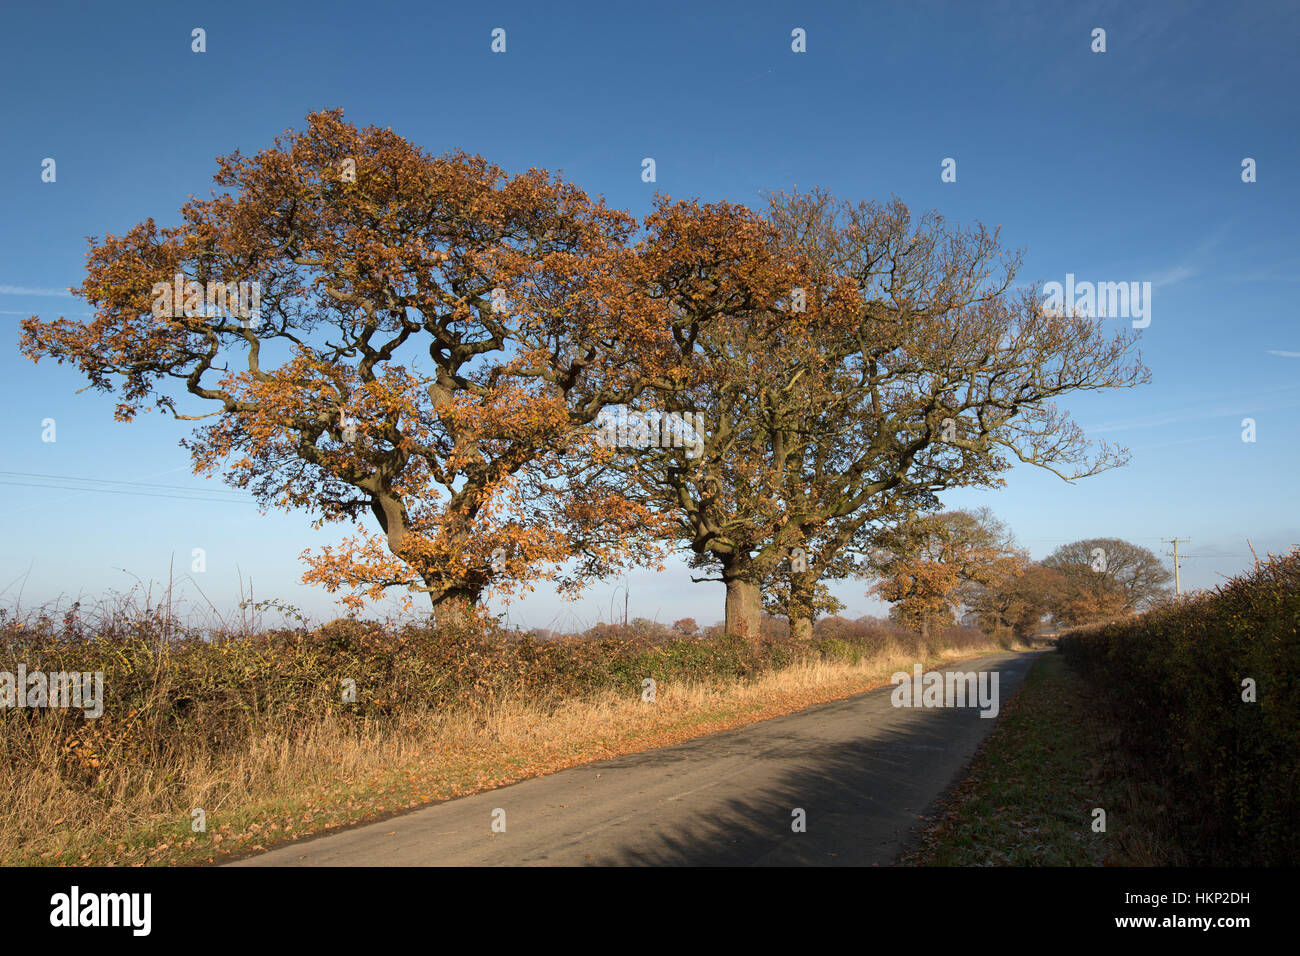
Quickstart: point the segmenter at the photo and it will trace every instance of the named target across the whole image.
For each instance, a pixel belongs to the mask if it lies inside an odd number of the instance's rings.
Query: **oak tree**
[[[961,606],[969,602],[972,589],[994,586],[1027,560],[1015,545],[1009,531],[985,508],[974,511],[959,510],[913,517],[881,531],[875,538],[876,549],[869,566],[880,579],[871,591],[893,605],[890,617],[927,637],[933,629],[952,626]]]
[[[1011,634],[1019,638],[1031,637],[1055,606],[1060,580],[1057,572],[1038,563],[1014,561],[1005,566],[1002,573],[993,575],[992,579],[968,589],[963,598],[965,605],[974,616],[979,627],[987,633],[995,635]]]
[[[73,363],[96,389],[117,394],[116,418],[125,422],[152,406],[183,420],[205,421],[185,443],[196,469],[253,491],[262,505],[312,512],[318,523],[373,519],[378,532],[361,529],[341,545],[305,554],[307,581],[318,582],[356,606],[394,586],[427,593],[441,621],[461,621],[490,587],[509,587],[544,572],[572,589],[634,555],[654,517],[625,497],[581,481],[581,471],[600,462],[586,429],[605,406],[634,400],[649,381],[664,378],[676,353],[671,326],[643,290],[639,261],[629,244],[637,223],[559,178],[537,169],[511,176],[478,156],[457,152],[435,157],[387,129],[358,129],[328,110],[250,158],[237,152],[218,159],[217,193],[183,205],[177,225],[160,227],[151,219],[90,245],[87,277],[77,292],[96,309],[90,321],[24,321],[21,347],[27,356]],[[259,292],[257,316],[233,310],[212,291],[241,281]]]
[[[683,357],[699,374],[674,390],[646,392],[646,398],[668,407],[703,409],[712,428],[700,459],[688,464],[660,455],[640,456],[636,473],[647,507],[665,509],[676,523],[676,539],[691,548],[693,566],[714,570],[727,587],[726,627],[757,636],[761,590],[790,615],[792,635],[807,637],[817,611],[834,607],[824,581],[856,573],[849,557],[864,550],[874,528],[931,505],[938,490],[971,485],[996,486],[1013,458],[1050,469],[1070,480],[1123,463],[1123,450],[1103,445],[1096,450],[1053,401],[1072,392],[1133,385],[1146,379],[1129,330],[1108,338],[1094,319],[1048,312],[1031,296],[1010,293],[1019,258],[1002,253],[995,230],[953,228],[935,213],[914,220],[902,202],[847,204],[821,191],[773,196],[761,223],[732,208],[733,225],[712,243],[718,253],[677,279],[675,309],[711,309],[720,289],[733,289],[733,313],[678,341]]]
[[[668,540],[689,550],[691,566],[712,568],[726,585],[726,629],[758,640],[761,609],[760,586],[782,553],[768,544],[787,521],[780,495],[783,451],[768,419],[788,401],[806,407],[816,398],[801,380],[800,361],[816,359],[809,347],[816,317],[797,311],[790,295],[799,278],[795,266],[781,257],[769,224],[745,207],[728,203],[702,204],[660,198],[647,223],[647,236],[639,249],[645,270],[647,294],[673,316],[676,375],[654,382],[637,403],[639,414],[676,417],[700,423],[693,447],[645,447],[611,461],[606,479],[646,509],[664,517]]]
[[[799,536],[814,543],[805,571],[788,575],[793,632],[810,632],[816,587],[823,574],[844,568],[844,551],[860,551],[874,523],[914,512],[925,496],[960,486],[1002,486],[1001,474],[1017,462],[1043,467],[1070,481],[1124,464],[1125,450],[1102,443],[1095,448],[1056,400],[1073,393],[1137,385],[1150,378],[1136,351],[1136,333],[1128,328],[1107,336],[1099,320],[1047,310],[1033,292],[1012,292],[1021,257],[1003,252],[995,229],[954,227],[934,212],[915,219],[902,202],[849,204],[821,190],[772,196],[769,214],[787,259],[799,262],[820,318],[823,386],[815,422],[802,422],[802,454],[789,457],[787,501],[800,501],[791,517]]]
[[[1061,545],[1041,563],[1055,572],[1059,580],[1053,594],[1053,612],[1064,623],[1074,625],[1089,623],[1147,609],[1167,597],[1172,576],[1158,556],[1146,548],[1118,538],[1090,538]]]

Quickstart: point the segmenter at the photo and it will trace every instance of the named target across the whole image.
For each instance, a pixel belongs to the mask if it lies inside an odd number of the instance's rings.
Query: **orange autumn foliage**
[[[510,176],[479,157],[456,152],[435,158],[387,129],[356,129],[333,110],[308,116],[308,126],[249,158],[237,152],[219,159],[215,182],[224,191],[183,205],[179,224],[161,229],[151,220],[92,244],[81,294],[96,310],[90,322],[27,320],[23,325],[23,353],[76,365],[94,387],[118,396],[117,417],[125,422],[152,405],[183,420],[209,420],[186,442],[197,473],[223,472],[228,483],[252,490],[263,506],[306,509],[321,523],[372,520],[379,528],[306,555],[306,577],[358,604],[394,586],[423,591],[449,619],[462,617],[490,588],[511,588],[543,575],[570,589],[629,560],[657,561],[646,541],[655,517],[626,498],[586,487],[584,473],[601,462],[586,430],[604,407],[635,399],[650,381],[672,377],[672,324],[644,290],[643,265],[630,244],[636,221],[541,170]],[[189,295],[215,283],[256,283],[260,313],[252,318],[201,306]],[[158,289],[177,276],[185,307],[158,310]],[[560,567],[576,559],[577,571],[562,577]]]

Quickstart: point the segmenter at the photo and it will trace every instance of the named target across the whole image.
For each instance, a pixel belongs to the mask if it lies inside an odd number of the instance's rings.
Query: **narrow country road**
[[[890,686],[853,697],[668,747],[589,764],[491,791],[440,803],[379,822],[286,846],[230,864],[235,866],[460,865],[885,865],[893,861],[918,818],[957,777],[998,720],[980,717],[976,708],[895,708]],[[1006,705],[1038,652],[993,655],[948,665],[942,671],[991,671],[999,673],[999,698]],[[806,832],[792,832],[795,808],[806,813]],[[506,832],[492,832],[493,814],[505,810]]]

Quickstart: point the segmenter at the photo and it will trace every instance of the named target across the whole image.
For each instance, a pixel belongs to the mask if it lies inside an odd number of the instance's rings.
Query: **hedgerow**
[[[716,629],[690,637],[646,622],[623,630],[603,624],[583,635],[544,639],[488,624],[438,628],[433,622],[396,625],[344,618],[316,627],[279,628],[243,634],[189,632],[157,611],[89,626],[73,618],[0,619],[0,671],[103,672],[103,715],[92,720],[71,709],[0,708],[0,772],[16,774],[49,759],[54,740],[62,775],[94,788],[109,767],[171,767],[180,757],[236,751],[262,733],[291,737],[327,715],[362,726],[403,716],[434,716],[449,709],[484,710],[507,698],[525,696],[533,703],[548,705],[611,690],[639,695],[645,677],[660,681],[742,681],[802,659],[857,660],[888,649],[926,655],[948,647],[983,646],[978,632],[955,629],[928,642],[883,621],[828,619],[808,646],[796,646],[784,638],[754,643]]]
[[[1191,863],[1225,865],[1294,864],[1300,861],[1300,642],[1300,548],[1287,556],[1261,562],[1255,570],[1209,592],[1129,619],[1077,630],[1064,635],[1057,646],[1083,671],[1111,707],[1128,764],[1167,795],[1171,822]]]

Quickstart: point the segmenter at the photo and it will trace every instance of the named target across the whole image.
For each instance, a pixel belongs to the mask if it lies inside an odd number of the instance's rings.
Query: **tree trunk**
[[[813,606],[813,596],[816,582],[815,577],[810,574],[792,575],[787,611],[790,630],[790,640],[795,643],[809,643],[813,636],[815,614]]]
[[[478,595],[466,588],[455,588],[449,590],[439,599],[434,602],[434,610],[437,628],[460,629],[475,622],[475,612],[478,602]]]
[[[725,629],[728,634],[736,634],[744,637],[757,646],[760,636],[761,606],[761,592],[758,584],[738,578],[726,578]]]

